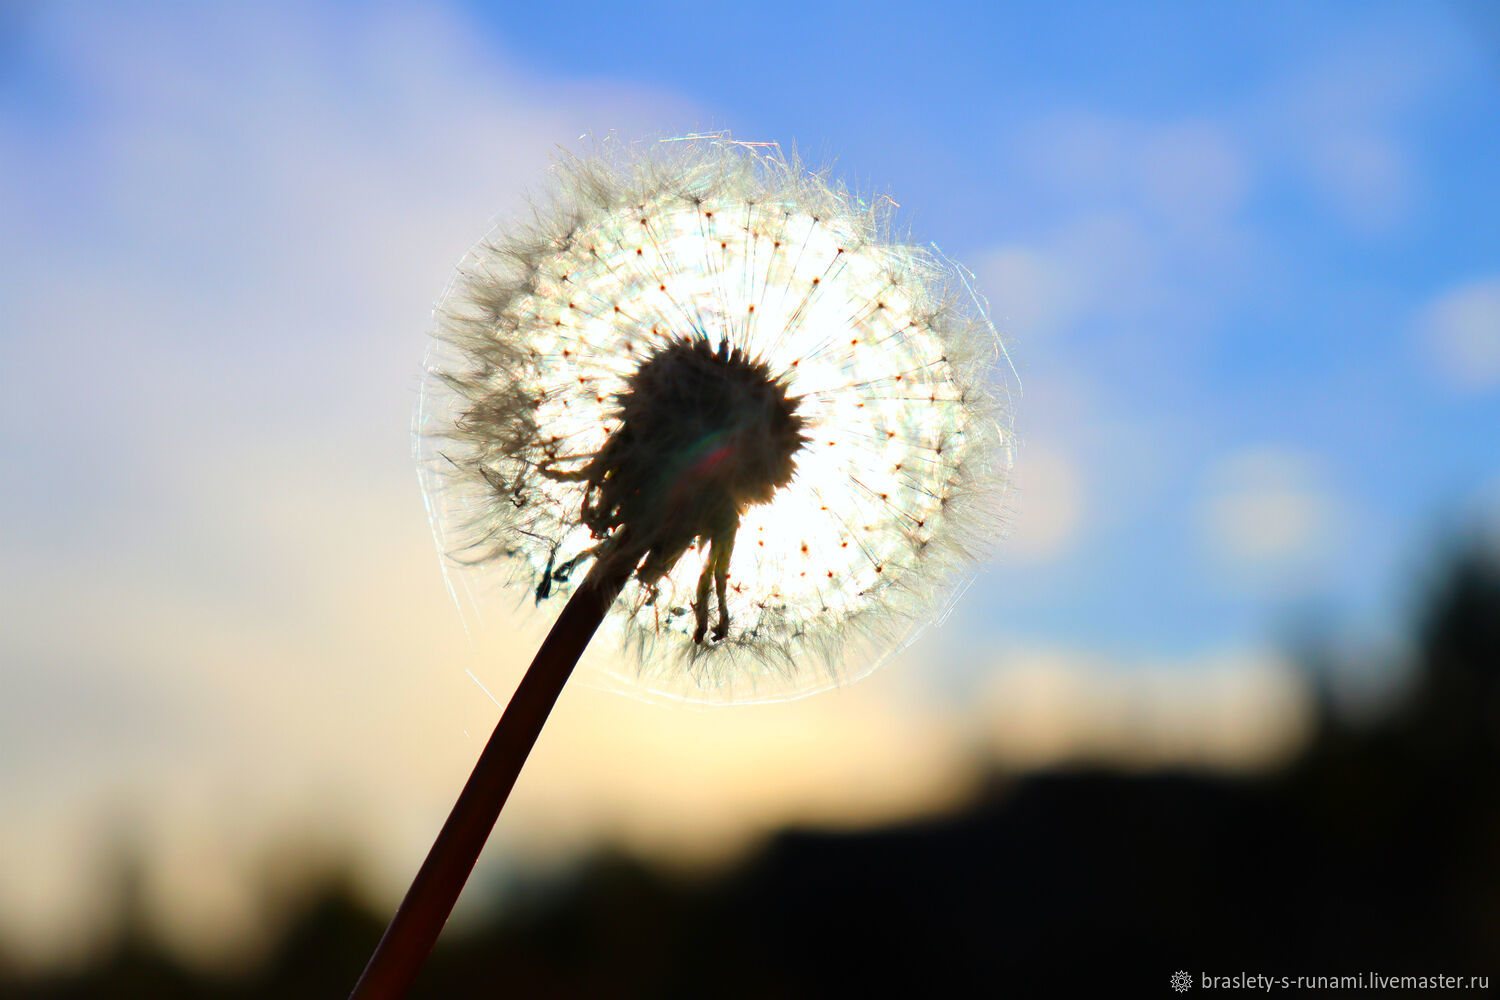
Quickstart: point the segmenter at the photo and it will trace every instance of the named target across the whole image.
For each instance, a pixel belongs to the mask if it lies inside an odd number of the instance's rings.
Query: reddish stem
[[[550,712],[581,655],[635,567],[626,558],[605,558],[596,564],[563,609],[511,699],[439,835],[350,996],[350,1000],[398,1000],[406,994],[431,951]]]

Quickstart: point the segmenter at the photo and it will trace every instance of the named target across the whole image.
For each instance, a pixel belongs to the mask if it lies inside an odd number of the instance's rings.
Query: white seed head
[[[630,653],[613,652],[606,670],[660,696],[708,701],[781,699],[863,676],[940,612],[999,534],[1010,454],[1002,348],[964,271],[938,254],[890,238],[888,199],[868,204],[776,149],[703,136],[620,147],[557,163],[550,194],[530,226],[494,233],[469,253],[439,305],[416,427],[421,479],[451,584],[475,613],[496,570],[529,586],[538,602],[568,594],[595,559],[624,548],[637,568],[609,620]]]

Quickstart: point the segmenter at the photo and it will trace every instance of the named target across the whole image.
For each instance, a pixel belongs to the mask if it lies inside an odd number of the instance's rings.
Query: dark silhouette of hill
[[[1414,627],[1415,670],[1405,699],[1379,720],[1351,725],[1325,704],[1315,737],[1301,756],[1276,773],[1243,780],[1184,773],[1128,776],[1097,769],[1059,772],[1000,782],[962,812],[862,833],[788,832],[730,874],[709,881],[683,882],[622,857],[601,857],[525,906],[511,907],[458,940],[445,940],[419,982],[416,997],[736,997],[953,996],[1070,992],[1172,995],[1167,979],[1175,970],[1222,975],[1480,974],[1500,983],[1500,671],[1500,566],[1478,553],[1456,560]],[[3,995],[24,998],[340,997],[350,988],[384,924],[340,884],[330,884],[297,920],[262,966],[232,983],[187,973],[134,933],[109,958],[82,975],[9,985]]]

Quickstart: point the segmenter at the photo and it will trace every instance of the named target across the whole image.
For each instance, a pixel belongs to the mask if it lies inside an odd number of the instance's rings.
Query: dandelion
[[[706,136],[561,161],[532,227],[485,240],[467,256],[437,311],[437,337],[418,415],[420,468],[430,513],[456,591],[471,593],[497,577],[524,584],[536,603],[566,602],[354,995],[401,996],[436,937],[545,719],[586,644],[601,626],[627,648],[612,672],[651,693],[698,700],[762,700],[803,694],[860,676],[932,618],[994,536],[1010,449],[989,372],[1003,355],[966,272],[938,254],[891,239],[889,199],[867,203],[773,148]]]
[[[631,651],[604,664],[620,680],[662,696],[707,701],[771,700],[810,693],[867,673],[932,618],[994,533],[1007,455],[987,372],[1000,355],[996,339],[961,270],[935,253],[893,242],[887,233],[891,202],[863,203],[774,150],[703,138],[656,147],[650,155],[560,162],[552,200],[529,231],[488,240],[471,252],[441,305],[420,426],[424,487],[457,594],[486,594],[492,579],[523,583],[540,603],[566,597],[589,566],[625,547],[642,554],[606,628]]]

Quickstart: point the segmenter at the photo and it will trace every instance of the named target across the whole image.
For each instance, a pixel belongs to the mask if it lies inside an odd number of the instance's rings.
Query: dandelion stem
[[[511,699],[439,835],[350,996],[350,1000],[395,1000],[405,996],[433,947],[550,712],[581,655],[636,566],[620,546],[611,546],[612,555],[598,561],[563,609]]]

